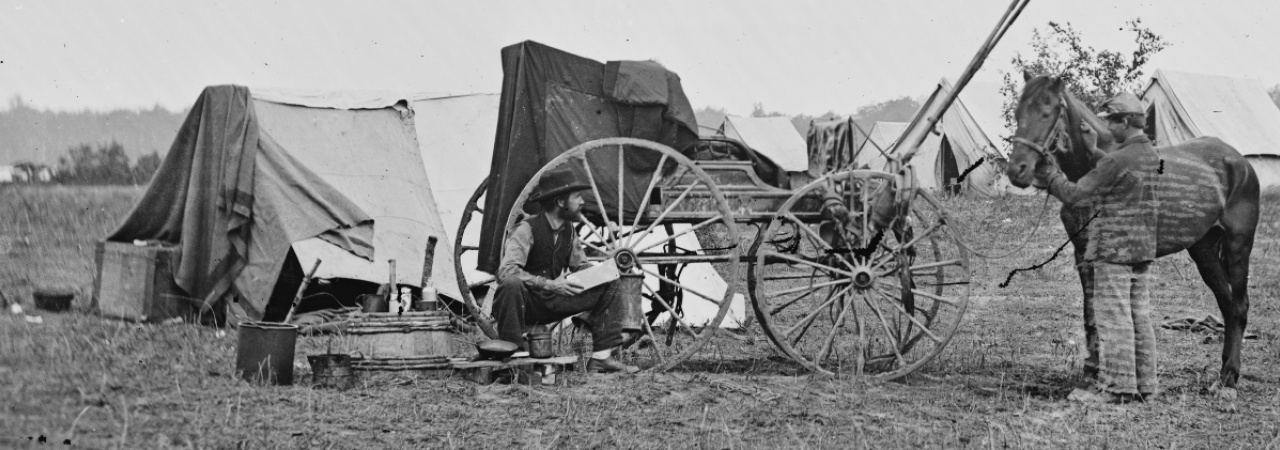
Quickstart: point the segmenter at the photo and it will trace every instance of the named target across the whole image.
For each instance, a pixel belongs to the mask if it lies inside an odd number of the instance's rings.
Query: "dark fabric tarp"
[[[512,207],[521,190],[546,163],[581,143],[608,137],[632,137],[656,142],[681,150],[697,138],[697,125],[690,104],[681,87],[679,77],[656,63],[645,61],[617,61],[604,64],[530,41],[505,47],[501,52],[504,76],[498,123],[480,239],[478,269],[492,273],[496,271],[500,257],[503,228]],[[650,152],[630,152],[624,149],[626,171],[622,176],[624,187],[624,211],[628,217],[638,208],[650,179],[656,171],[657,157]],[[616,211],[618,175],[618,153],[602,152],[590,161],[591,174],[599,188],[607,210]],[[575,164],[574,169],[582,181],[588,180],[585,169]],[[593,196],[589,196],[587,210],[597,210]]]
[[[856,159],[858,150],[867,139],[866,133],[862,130],[851,119],[813,123],[806,138],[809,157],[809,172],[815,176],[847,169],[856,169],[860,167],[851,167]]]
[[[233,286],[240,295],[241,305],[255,320],[260,318],[291,243],[315,236],[366,259],[372,259],[373,220],[348,198],[298,162],[259,125],[248,88],[228,85],[207,87],[192,108],[165,159],[143,195],[116,231],[108,236],[109,241],[157,240],[182,246],[174,281],[194,299],[217,298]]]

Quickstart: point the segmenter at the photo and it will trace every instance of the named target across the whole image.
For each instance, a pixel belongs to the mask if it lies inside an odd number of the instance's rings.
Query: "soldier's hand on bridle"
[[[1055,158],[1049,155],[1042,155],[1040,162],[1036,165],[1034,174],[1038,181],[1045,181],[1051,175],[1059,170],[1057,163]]]

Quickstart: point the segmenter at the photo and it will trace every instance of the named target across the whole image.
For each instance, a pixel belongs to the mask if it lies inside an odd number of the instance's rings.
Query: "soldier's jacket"
[[[1060,171],[1056,171],[1048,178],[1049,192],[1069,206],[1081,206],[1088,204],[1098,216],[1089,223],[1087,230],[1088,243],[1085,253],[1085,260],[1128,264],[1155,260],[1157,253],[1157,230],[1159,207],[1157,178],[1160,170],[1161,159],[1147,137],[1140,135],[1128,139],[1120,147],[1100,160],[1094,169],[1073,184]]]

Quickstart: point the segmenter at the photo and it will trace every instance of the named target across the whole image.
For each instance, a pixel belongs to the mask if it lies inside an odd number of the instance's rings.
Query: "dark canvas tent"
[[[806,144],[809,161],[809,172],[817,176],[842,170],[861,168],[853,163],[857,158],[859,149],[867,139],[866,131],[861,129],[851,117],[846,119],[811,123],[806,140]]]
[[[419,153],[411,107],[398,98],[316,93],[301,95],[260,92],[237,86],[207,87],[192,109],[155,177],[138,203],[108,241],[159,240],[181,246],[181,256],[174,271],[176,283],[191,297],[217,299],[225,292],[235,292],[248,319],[261,318],[291,247],[303,268],[322,258],[317,277],[338,277],[385,283],[389,277],[387,260],[397,259],[396,282],[416,286],[421,282],[427,237],[446,238]],[[448,246],[437,246],[432,274],[442,294],[457,296]]]
[[[698,128],[690,105],[676,74],[651,61],[612,61],[607,64],[577,56],[530,40],[504,48],[501,52],[504,78],[490,173],[491,183],[486,195],[479,250],[479,269],[491,273],[498,267],[505,223],[517,196],[536,172],[553,158],[584,142],[610,137],[632,137],[658,142],[679,150],[698,138]],[[657,157],[650,161],[628,155],[624,208],[629,215],[639,206],[644,189],[655,170]],[[592,160],[593,169],[607,209],[614,210],[616,183],[616,169],[611,173],[603,168],[617,167],[617,161]]]

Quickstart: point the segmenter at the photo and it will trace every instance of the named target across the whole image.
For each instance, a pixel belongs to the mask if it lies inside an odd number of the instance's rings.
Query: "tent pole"
[[[906,150],[901,159],[901,165],[905,166],[918,151],[919,147],[947,109],[981,66],[988,55],[1029,2],[1029,0],[1014,0],[997,25],[992,31],[987,40],[974,57],[953,88],[939,103],[928,105],[927,111],[922,111],[923,123],[913,121],[914,126],[905,133],[898,143],[907,143]]]

